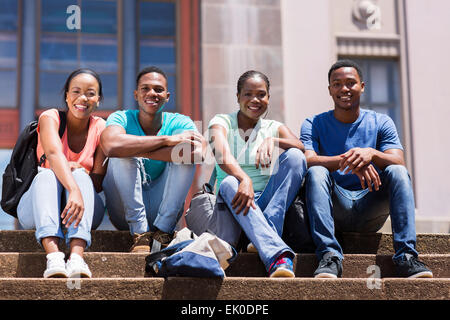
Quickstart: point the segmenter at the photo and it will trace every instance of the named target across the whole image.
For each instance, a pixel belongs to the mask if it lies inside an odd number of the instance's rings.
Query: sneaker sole
[[[294,278],[295,276],[295,274],[290,270],[283,268],[279,268],[273,272],[270,276],[270,278]]]
[[[143,245],[141,246],[137,246],[131,249],[130,252],[131,253],[149,253],[150,251],[150,246]]]
[[[68,278],[68,276],[66,272],[64,271],[54,271],[52,272],[44,272],[43,278]]]
[[[314,278],[331,279],[336,279],[337,277],[338,276],[330,273],[321,273],[316,275],[315,274]]]
[[[407,277],[411,279],[418,278],[433,278],[433,276],[432,272],[428,271],[423,271],[425,272],[420,272],[411,276]]]

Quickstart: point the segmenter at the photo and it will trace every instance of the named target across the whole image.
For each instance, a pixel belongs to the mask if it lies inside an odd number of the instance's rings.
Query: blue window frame
[[[18,55],[17,42],[18,26],[18,1],[14,0],[0,0],[0,83],[0,108],[17,108],[17,73]]]
[[[139,4],[139,68],[141,69],[147,66],[154,65],[162,69],[166,74],[168,78],[168,90],[171,94],[170,100],[165,107],[164,111],[176,111],[176,40],[176,2],[140,1]]]
[[[403,144],[403,129],[401,103],[400,92],[401,88],[400,84],[399,67],[398,61],[395,59],[369,58],[350,58],[361,66],[365,84],[365,90],[361,98],[361,107],[389,115],[393,120],[396,126],[400,138]]]
[[[60,92],[66,78],[73,70],[83,67],[93,68],[100,75],[104,90],[104,99],[101,104],[101,109],[117,109],[119,105],[118,96],[118,75],[119,71],[118,50],[118,35],[117,0],[41,0],[41,27],[39,65],[39,108],[62,107],[63,101]],[[74,3],[79,6],[81,15],[81,29],[69,29],[66,22],[72,13],[67,13],[67,8]]]

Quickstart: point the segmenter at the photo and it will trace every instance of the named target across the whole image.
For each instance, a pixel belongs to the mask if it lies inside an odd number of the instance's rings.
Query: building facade
[[[1,166],[5,164],[20,129],[49,107],[60,107],[62,102],[61,89],[69,72],[77,67],[91,67],[100,73],[105,90],[105,98],[97,114],[105,117],[116,109],[136,108],[133,93],[137,73],[142,66],[157,65],[167,72],[172,96],[166,110],[188,114],[195,120],[200,131],[204,132],[210,119],[217,113],[227,113],[237,109],[236,84],[238,78],[245,70],[256,69],[268,74],[271,84],[270,110],[268,117],[284,122],[298,135],[304,118],[333,108],[328,92],[327,73],[331,64],[340,58],[351,58],[360,63],[363,69],[366,88],[362,102],[364,107],[388,114],[395,122],[405,149],[405,155],[414,186],[418,221],[430,221],[423,232],[448,232],[450,216],[450,189],[446,182],[450,134],[445,129],[450,112],[447,107],[450,96],[445,79],[450,67],[450,21],[446,17],[450,4],[447,0],[320,0],[159,0],[0,0],[0,149]],[[194,189],[208,179],[211,168],[206,166],[199,170]]]

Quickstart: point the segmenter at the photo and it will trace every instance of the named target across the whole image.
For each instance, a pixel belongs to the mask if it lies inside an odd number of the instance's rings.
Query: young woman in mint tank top
[[[288,127],[278,121],[265,119],[269,111],[270,85],[268,78],[261,72],[250,70],[241,75],[237,84],[237,101],[240,109],[233,113],[216,115],[208,124],[210,140],[216,159],[217,181],[216,188],[219,200],[225,202],[229,210],[251,242],[248,247],[248,251],[257,251],[271,277],[293,277],[292,260],[294,253],[281,238],[286,211],[294,199],[300,187],[306,168],[303,144]],[[277,159],[276,150],[282,151]]]

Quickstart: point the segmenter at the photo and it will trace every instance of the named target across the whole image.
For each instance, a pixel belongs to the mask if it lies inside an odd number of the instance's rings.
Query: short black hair
[[[141,70],[137,76],[136,81],[136,88],[138,87],[140,78],[144,75],[150,73],[157,73],[162,75],[166,80],[166,83],[168,79],[164,71],[159,68],[155,66],[148,66]]]
[[[100,102],[103,98],[102,83],[99,74],[97,74],[94,70],[87,68],[80,68],[75,70],[70,74],[66,80],[66,81],[62,90],[63,92],[63,102],[66,106],[67,107],[66,97],[67,93],[69,90],[70,83],[74,77],[75,77],[80,74],[87,74],[91,75],[97,80],[99,87],[99,92],[98,94],[100,98]]]
[[[239,95],[241,91],[245,81],[251,78],[256,77],[261,77],[265,83],[266,84],[267,92],[269,92],[270,87],[270,83],[268,77],[264,74],[262,72],[253,70],[248,70],[250,71],[247,71],[240,76],[237,83],[237,92]]]
[[[361,68],[355,61],[348,59],[341,59],[343,60],[339,60],[332,65],[328,73],[328,83],[330,83],[330,80],[332,72],[340,68],[345,67],[350,67],[354,68],[357,72],[361,82],[363,81],[363,77],[362,73]]]

